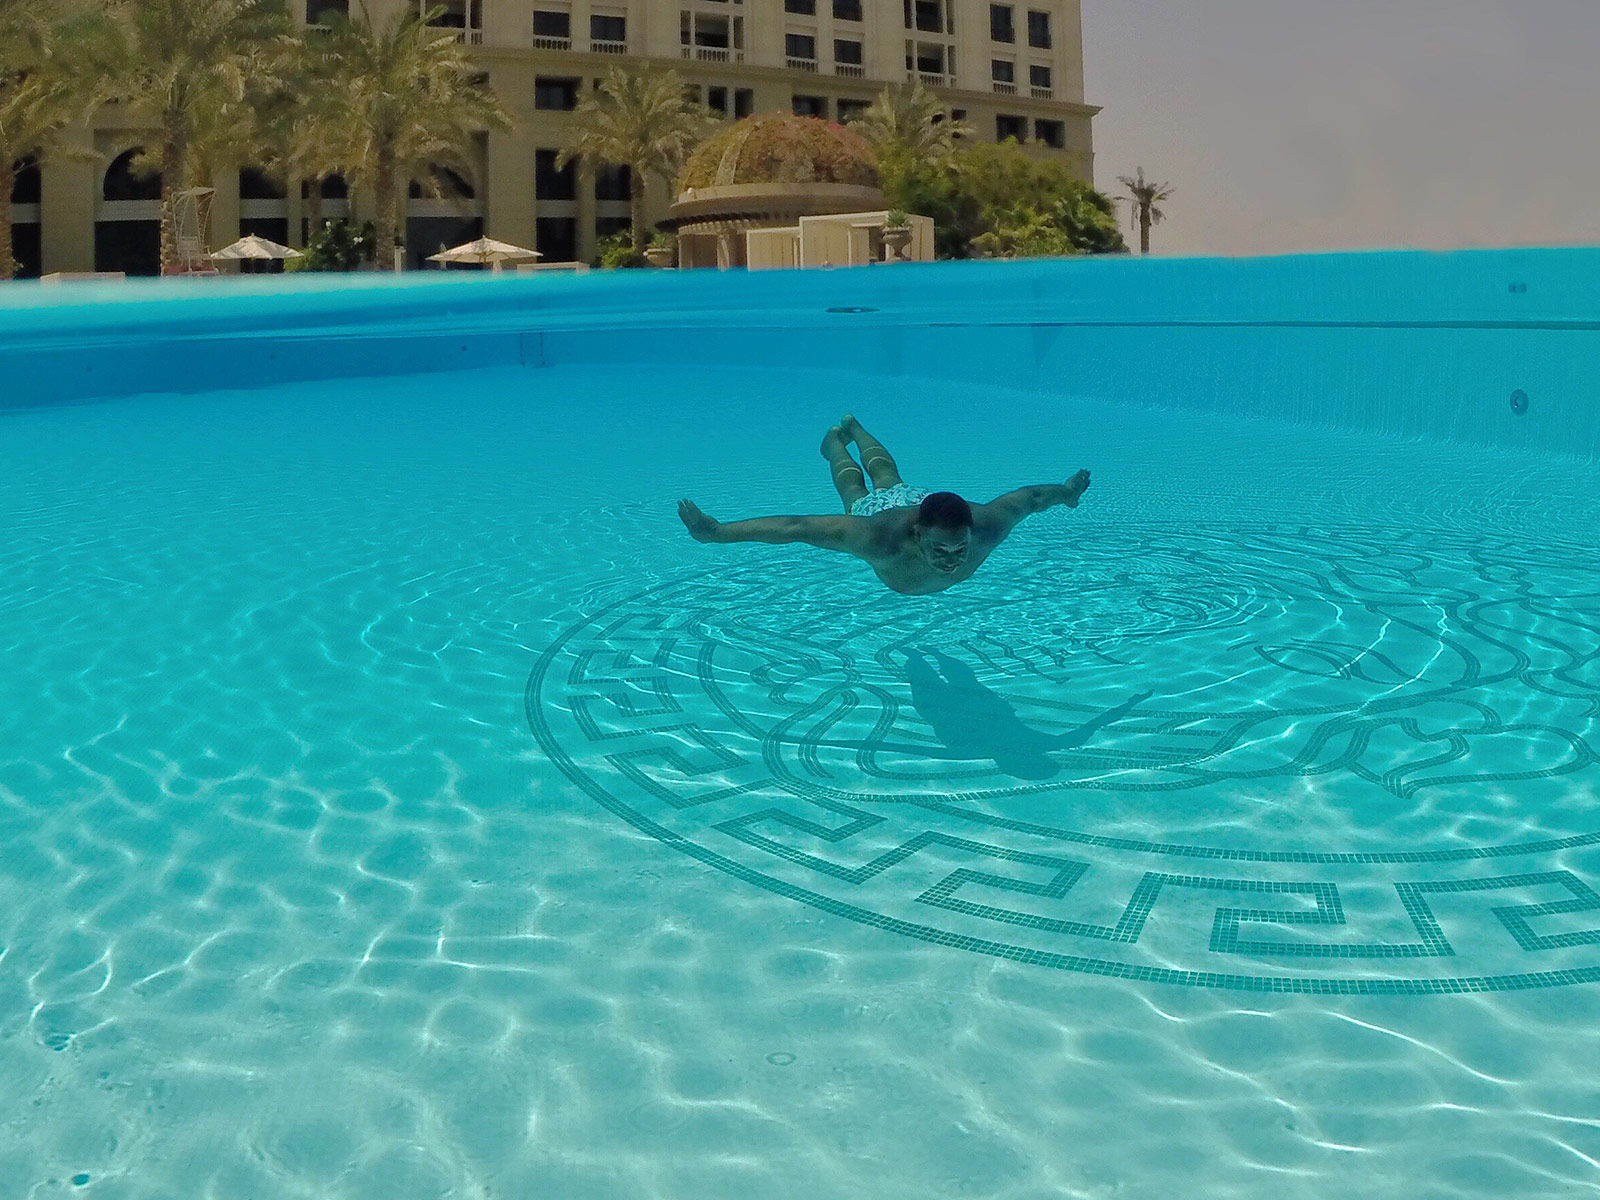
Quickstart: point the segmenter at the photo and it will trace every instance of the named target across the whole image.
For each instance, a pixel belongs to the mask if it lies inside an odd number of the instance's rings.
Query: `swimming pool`
[[[1564,251],[1214,262],[1001,264],[822,273],[231,287],[5,290],[0,322],[0,1195],[128,1197],[756,1197],[1591,1194],[1599,1180],[1600,598],[1595,253]],[[696,545],[674,514],[684,495],[721,519],[838,508],[817,442],[849,410],[891,448],[909,482],[983,498],[1092,467],[1083,506],[1034,516],[961,589],[917,599],[887,593],[862,565],[801,547]]]

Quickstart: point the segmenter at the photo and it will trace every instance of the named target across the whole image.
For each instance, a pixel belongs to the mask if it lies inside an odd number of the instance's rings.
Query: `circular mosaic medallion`
[[[606,808],[648,834],[751,885],[896,934],[1046,967],[1166,983],[1272,991],[1416,994],[1532,988],[1600,979],[1600,822],[1594,819],[1600,727],[1600,565],[1579,549],[1487,542],[1445,532],[1142,528],[1004,548],[976,579],[939,597],[907,598],[883,591],[853,563],[818,554],[730,552],[691,575],[643,591],[566,630],[537,662],[525,693],[529,726],[554,765]]]

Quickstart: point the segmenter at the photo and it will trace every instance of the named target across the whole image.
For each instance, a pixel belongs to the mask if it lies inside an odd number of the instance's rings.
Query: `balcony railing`
[[[834,72],[837,76],[847,78],[865,78],[865,66],[852,64],[835,64]]]
[[[1006,82],[997,80],[993,82],[993,90],[996,94],[1005,95],[1017,95],[1017,85],[1013,82]]]
[[[682,58],[715,63],[743,63],[745,54],[741,49],[701,46],[682,46]]]
[[[818,69],[818,62],[814,59],[787,57],[786,62],[788,69],[812,73],[816,73]]]
[[[453,34],[456,40],[460,41],[473,46],[482,46],[484,42],[484,33],[482,29],[469,29],[446,26],[433,26],[443,31]]]
[[[907,74],[912,80],[919,81],[926,86],[935,87],[955,87],[955,82],[953,74],[945,74],[920,71],[912,71]]]
[[[555,51],[567,51],[571,49],[571,37],[562,37],[534,35],[533,44],[535,49]]]
[[[599,54],[614,54],[621,55],[627,53],[627,41],[591,39],[590,46],[591,52]]]
[[[1053,98],[1053,87],[1031,86],[1031,97],[1040,100],[1049,100]]]

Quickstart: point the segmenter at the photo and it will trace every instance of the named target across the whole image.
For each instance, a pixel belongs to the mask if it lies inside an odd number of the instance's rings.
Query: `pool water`
[[[252,1198],[1007,1197],[1591,1195],[1600,1183],[1600,764],[1600,496],[1590,464],[1571,459],[1105,403],[1072,405],[1003,387],[811,371],[549,366],[0,411],[0,1196]],[[817,443],[846,410],[889,446],[909,482],[980,498],[1092,468],[1084,504],[1031,518],[965,586],[931,598],[892,595],[860,564],[803,547],[696,545],[674,512],[685,495],[719,519],[838,508]]]

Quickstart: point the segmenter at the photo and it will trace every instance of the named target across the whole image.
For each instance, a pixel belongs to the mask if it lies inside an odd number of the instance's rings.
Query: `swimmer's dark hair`
[[[918,525],[951,530],[971,529],[973,523],[972,511],[967,501],[953,492],[937,492],[929,495],[923,500],[919,508]]]

